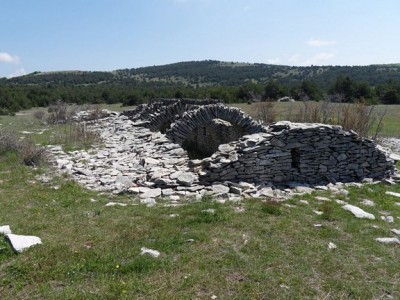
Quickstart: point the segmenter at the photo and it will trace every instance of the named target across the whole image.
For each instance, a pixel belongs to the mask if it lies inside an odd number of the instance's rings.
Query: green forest
[[[132,69],[124,69],[108,72],[69,71],[59,72],[37,72],[14,78],[0,78],[0,114],[11,114],[17,111],[34,107],[45,107],[59,100],[69,103],[81,104],[88,103],[122,103],[126,105],[134,105],[146,102],[154,98],[199,98],[222,99],[225,103],[274,100],[287,96],[303,101],[312,100],[327,100],[335,102],[352,102],[361,101],[371,104],[400,104],[400,64],[360,66],[317,66],[301,67],[261,64],[234,63],[209,60],[205,61],[182,62],[173,64]]]

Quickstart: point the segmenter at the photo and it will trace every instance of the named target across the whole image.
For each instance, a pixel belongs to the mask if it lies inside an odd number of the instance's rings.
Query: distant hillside
[[[315,82],[321,89],[326,90],[339,75],[349,76],[352,80],[367,83],[372,86],[386,82],[391,79],[400,80],[400,64],[359,66],[318,66],[302,67],[262,64],[233,63],[209,60],[202,61],[183,62],[165,65],[139,68],[117,70],[112,72],[93,72],[79,71],[57,72],[36,72],[23,76],[8,79],[2,82],[9,84],[55,84],[78,85],[107,84],[114,84],[144,86],[167,86],[182,85],[196,87],[213,86],[217,85],[226,86],[240,85],[250,81],[258,83],[264,83],[273,80],[286,85],[294,85],[306,79]]]
[[[202,61],[183,62],[159,66],[116,70],[111,72],[81,71],[37,72],[9,79],[0,78],[0,114],[7,114],[32,107],[42,106],[46,107],[59,100],[69,103],[83,104],[88,103],[123,103],[123,105],[136,105],[157,98],[181,98],[220,99],[227,103],[231,103],[277,99],[287,95],[297,100],[321,100],[326,98],[331,101],[344,102],[365,101],[370,104],[400,104],[400,64],[360,66],[319,66],[301,67],[274,65],[224,62],[208,60]]]

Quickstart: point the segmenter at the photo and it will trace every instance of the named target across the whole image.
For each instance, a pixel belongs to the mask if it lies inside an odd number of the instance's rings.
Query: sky
[[[0,0],[0,77],[13,77],[37,71],[83,70],[92,71],[109,71],[119,69],[168,64],[182,61],[217,60],[233,62],[261,63],[299,66],[320,65],[359,65],[400,63],[400,0],[395,0]]]

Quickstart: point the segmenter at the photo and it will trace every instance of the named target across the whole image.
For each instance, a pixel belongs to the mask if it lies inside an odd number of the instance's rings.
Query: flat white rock
[[[15,252],[21,253],[25,250],[33,246],[38,244],[42,244],[42,242],[40,238],[35,236],[30,236],[11,234],[7,234],[4,238],[8,241]]]
[[[142,204],[146,204],[148,207],[152,207],[152,206],[156,205],[156,203],[155,199],[151,198],[147,198],[143,199],[140,199],[140,203]]]
[[[367,199],[363,199],[361,202],[361,204],[365,205],[366,206],[375,206],[375,203],[371,200]]]
[[[397,243],[395,244],[400,244],[400,240],[397,238],[376,238],[375,240],[382,243],[388,244]]]
[[[365,218],[373,220],[375,219],[375,216],[371,214],[366,212],[360,208],[349,204],[342,206],[342,208],[353,213],[354,216],[358,218]]]
[[[139,255],[143,255],[147,254],[151,256],[156,258],[160,256],[160,252],[156,250],[145,248],[147,247],[142,247],[141,250],[141,254]]]
[[[124,207],[128,205],[125,203],[110,202],[105,205],[107,207],[116,206],[120,206]]]
[[[399,197],[400,199],[400,193],[393,192],[389,191],[386,191],[385,194],[390,195],[395,197]]]
[[[381,220],[382,220],[389,223],[394,223],[394,219],[393,216],[381,216]]]
[[[400,235],[400,230],[396,229],[392,229],[391,231],[393,234]]]
[[[150,189],[142,194],[141,196],[140,194],[140,198],[144,199],[149,198],[153,198],[161,196],[161,188],[156,188],[154,189]]]
[[[0,226],[0,234],[4,235],[11,234],[12,232],[9,225],[3,225],[5,226]]]
[[[329,242],[328,246],[328,250],[332,250],[337,248],[337,245],[331,242]]]

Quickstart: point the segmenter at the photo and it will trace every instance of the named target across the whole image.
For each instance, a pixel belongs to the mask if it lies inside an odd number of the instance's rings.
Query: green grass
[[[395,205],[400,199],[384,194],[387,190],[400,192],[400,185],[390,186],[380,184],[348,189],[350,193],[348,198],[321,192],[300,196],[283,203],[274,202],[269,199],[254,199],[236,203],[219,204],[207,197],[198,202],[188,201],[179,207],[166,207],[164,199],[151,209],[141,204],[131,195],[112,196],[88,191],[65,177],[57,177],[48,185],[40,183],[35,176],[48,172],[48,169],[33,169],[22,165],[13,152],[0,156],[0,225],[10,225],[14,233],[39,236],[44,242],[17,256],[0,237],[0,299],[209,299],[214,295],[221,299],[376,299],[391,296],[395,299],[400,298],[399,270],[398,264],[400,246],[380,244],[373,239],[380,237],[391,237],[390,229],[400,229],[400,206]],[[358,220],[335,202],[316,201],[315,196],[323,196],[347,201],[374,214],[377,220]],[[12,123],[8,126],[18,131],[42,129],[42,125],[30,115],[2,117],[0,123]],[[33,140],[45,144],[58,129],[50,126],[44,134],[31,134]],[[140,255],[141,247],[158,250],[162,254],[157,258]],[[393,225],[380,220],[381,211],[388,211],[396,219]],[[364,198],[374,200],[376,207],[364,207],[359,202]],[[108,201],[127,203],[128,207],[104,207]],[[337,249],[328,252],[328,242],[336,243]],[[238,207],[244,208],[244,212],[236,212]],[[314,210],[323,211],[322,215],[315,214]],[[300,199],[307,200],[309,204],[300,203]],[[207,212],[211,208],[215,213]]]
[[[291,207],[261,199],[247,200],[238,204],[218,204],[209,199],[179,207],[164,207],[162,202],[152,209],[142,205],[130,205],[126,207],[104,207],[109,200],[137,204],[137,200],[126,195],[113,197],[90,192],[65,178],[59,178],[49,185],[40,184],[34,177],[44,170],[34,170],[17,164],[15,155],[10,154],[0,159],[0,225],[10,225],[14,233],[40,236],[44,244],[36,246],[19,255],[14,254],[6,243],[0,241],[0,273],[0,299],[178,299],[209,298],[214,294],[220,299],[265,299],[288,298],[365,299],[378,298],[386,294],[396,298],[400,297],[398,265],[399,246],[378,244],[373,238],[391,236],[389,229],[398,227],[398,218],[393,226],[378,219],[374,221],[356,219],[333,201],[328,205],[315,200],[316,193],[290,200]],[[393,204],[399,199],[385,195],[386,190],[400,191],[400,186],[376,185],[350,189],[349,202],[358,206],[361,198],[374,199],[376,207],[364,208],[379,218],[379,211],[390,211],[393,216],[400,217],[400,207]],[[161,251],[159,259],[140,255],[141,246]],[[326,250],[329,242],[335,243],[338,248],[332,251]],[[317,216],[312,210],[320,210],[329,215]],[[309,205],[301,204],[298,199],[308,199]],[[245,212],[234,212],[237,206],[243,207]],[[317,223],[323,224],[321,228],[313,227]],[[204,212],[213,208],[214,213]],[[174,219],[170,214],[179,214]],[[319,195],[331,196],[325,192]]]

